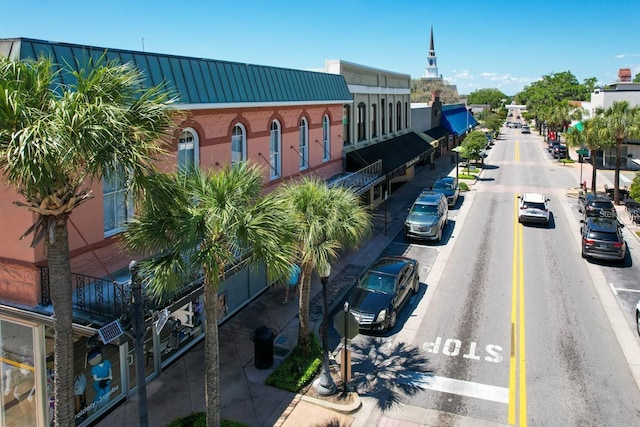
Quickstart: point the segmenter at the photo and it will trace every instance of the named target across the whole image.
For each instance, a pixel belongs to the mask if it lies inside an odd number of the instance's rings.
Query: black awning
[[[389,178],[396,176],[412,165],[426,158],[433,148],[426,140],[414,132],[410,132],[403,135],[349,152],[346,154],[346,170],[354,172],[378,161],[382,159],[382,174]]]
[[[448,135],[450,133],[448,129],[447,129],[443,126],[437,126],[437,127],[424,132],[424,133],[433,138],[437,140],[443,137]]]

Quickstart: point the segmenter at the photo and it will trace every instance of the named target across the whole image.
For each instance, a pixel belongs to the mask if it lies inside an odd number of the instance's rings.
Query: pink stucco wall
[[[342,172],[342,140],[339,136],[342,129],[342,104],[278,107],[264,107],[233,109],[191,110],[174,134],[171,152],[165,161],[159,162],[160,170],[169,171],[175,170],[178,137],[182,128],[191,128],[198,134],[200,166],[205,169],[216,168],[229,163],[231,158],[231,133],[235,124],[240,123],[245,127],[247,135],[247,160],[262,167],[266,193],[277,186],[304,175],[313,175],[325,179]],[[30,248],[31,236],[19,241],[20,236],[33,224],[35,217],[24,208],[17,207],[12,202],[22,199],[16,192],[5,186],[0,186],[0,300],[32,305],[37,304],[39,296],[39,271],[36,266],[46,264],[46,254],[42,243],[35,248]],[[72,272],[98,277],[104,277],[127,266],[133,256],[124,252],[118,244],[118,236],[104,238],[102,184],[97,182],[88,184],[93,191],[93,198],[76,209],[70,217],[69,226],[69,245],[71,254]],[[280,179],[269,181],[269,152],[270,126],[273,120],[280,121],[282,144],[281,156],[282,173]],[[299,145],[299,123],[302,116],[308,120],[309,150],[309,168],[300,172],[298,151]],[[326,113],[330,120],[330,160],[323,163],[322,130],[322,119]]]

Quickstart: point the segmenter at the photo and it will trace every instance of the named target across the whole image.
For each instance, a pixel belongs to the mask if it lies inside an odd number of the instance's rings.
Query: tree
[[[308,341],[310,329],[309,318],[311,277],[313,270],[324,271],[338,256],[341,248],[356,246],[371,230],[371,220],[370,215],[357,196],[351,189],[339,187],[329,187],[324,183],[312,178],[304,178],[300,181],[282,186],[276,191],[286,203],[297,232],[296,238],[299,264],[301,268],[299,315],[300,325],[298,342],[304,343]]]
[[[203,277],[205,324],[205,397],[207,426],[220,426],[219,346],[218,329],[218,289],[230,267],[240,264],[256,265],[261,261],[266,268],[268,280],[273,281],[286,277],[293,262],[295,252],[293,227],[284,203],[273,195],[262,196],[262,172],[256,167],[242,162],[233,166],[228,165],[217,171],[204,172],[197,168],[189,171],[181,171],[169,175],[157,174],[148,180],[146,193],[140,204],[138,213],[124,232],[124,244],[127,249],[148,254],[159,254],[140,262],[140,277],[156,299],[185,285],[192,271]]]
[[[467,100],[467,104],[480,104],[482,105],[487,104],[491,105],[491,109],[494,110],[498,108],[503,104],[503,100],[506,100],[507,96],[502,92],[497,89],[481,89],[470,93]]]
[[[460,155],[465,159],[471,160],[469,159],[477,160],[487,145],[487,137],[483,132],[479,131],[473,131],[466,135],[463,141],[461,146]]]
[[[633,81],[634,82],[640,82],[640,73],[639,73],[635,75]]]
[[[571,146],[588,149],[590,153],[590,162],[592,167],[591,186],[591,191],[595,193],[596,189],[597,171],[596,152],[612,144],[610,142],[599,137],[599,131],[604,125],[600,116],[597,116],[592,119],[587,120],[582,122],[582,130],[574,126],[569,129],[566,136],[567,144]]]
[[[54,315],[54,375],[55,423],[61,426],[75,425],[73,386],[73,336],[72,287],[67,222],[74,209],[92,197],[88,186],[92,180],[98,180],[119,168],[130,171],[130,183],[133,187],[152,169],[155,156],[162,153],[162,145],[174,123],[175,111],[170,105],[172,101],[169,94],[156,87],[144,89],[144,76],[131,65],[107,61],[102,57],[73,68],[69,65],[60,68],[49,59],[42,58],[34,61],[13,61],[0,57],[0,165],[4,178],[25,200],[14,202],[35,215],[36,221],[22,237],[33,234],[32,246],[45,242]],[[65,82],[58,76],[62,71],[65,76]]]
[[[602,114],[603,125],[599,132],[599,137],[610,140],[615,140],[616,146],[616,159],[614,183],[614,203],[619,205],[620,201],[619,187],[621,160],[621,145],[627,139],[636,139],[640,138],[640,106],[630,107],[628,101],[616,102]]]
[[[448,84],[446,81],[442,80],[412,79],[411,84],[411,102],[416,103],[426,103],[431,101],[432,97],[432,92],[436,91],[440,91],[440,101],[444,104],[451,104],[459,101],[459,96],[456,87]]]
[[[502,126],[503,120],[496,114],[490,114],[484,121],[484,126],[492,131],[492,134],[498,134],[498,132]]]

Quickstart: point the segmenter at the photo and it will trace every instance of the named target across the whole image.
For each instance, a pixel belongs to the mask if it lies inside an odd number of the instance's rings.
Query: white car
[[[520,204],[518,214],[518,221],[521,223],[529,223],[548,224],[550,217],[548,206],[549,199],[544,194],[536,193],[524,193],[519,196]]]
[[[638,334],[640,335],[640,300],[639,300],[636,306],[636,311],[635,309],[636,315],[636,322]]]

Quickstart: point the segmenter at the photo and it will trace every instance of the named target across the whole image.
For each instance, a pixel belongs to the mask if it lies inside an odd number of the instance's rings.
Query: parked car
[[[640,335],[640,300],[639,300],[636,306],[636,311],[635,309],[636,317],[636,322],[638,334]]]
[[[393,329],[396,323],[398,313],[409,300],[411,296],[417,293],[419,289],[419,264],[417,260],[398,256],[390,256],[378,259],[358,281],[348,297],[349,309],[359,323],[359,329],[378,332]]]
[[[524,125],[521,130],[521,133],[531,133],[530,131],[530,127],[528,125]]]
[[[443,230],[448,221],[448,205],[446,197],[441,193],[430,191],[424,191],[419,195],[410,208],[405,221],[405,234],[406,238],[441,241]]]
[[[553,158],[561,159],[569,157],[568,156],[567,146],[561,144],[557,144],[553,146],[553,153],[552,151]]]
[[[457,178],[453,177],[444,177],[437,179],[433,186],[431,191],[441,193],[447,198],[448,207],[454,207],[458,199],[459,195],[459,186]]]
[[[615,218],[587,217],[580,222],[582,223],[581,232],[582,237],[581,244],[582,245],[581,252],[583,258],[594,258],[606,260],[616,260],[620,261],[625,258],[626,250],[626,244],[621,231],[624,226]]]
[[[521,223],[534,223],[549,224],[550,214],[548,207],[548,203],[549,199],[543,194],[537,193],[524,193],[519,196],[520,204],[518,214],[518,221]]]
[[[579,212],[583,213],[585,217],[616,218],[617,213],[611,199],[604,193],[580,192],[578,198],[578,208]]]

